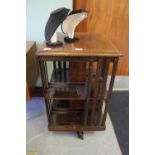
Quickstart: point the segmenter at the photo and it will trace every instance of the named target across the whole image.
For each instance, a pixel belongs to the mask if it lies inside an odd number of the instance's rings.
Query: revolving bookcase
[[[46,108],[48,123],[48,131],[76,131],[79,138],[83,139],[83,131],[99,131],[105,129],[105,123],[108,110],[109,99],[111,95],[115,77],[118,61],[121,54],[109,41],[103,38],[99,34],[93,33],[76,33],[76,37],[77,35],[80,40],[76,42],[72,43],[65,43],[63,40],[63,35],[59,34],[61,39],[64,44],[63,47],[57,47],[47,48],[45,41],[40,48],[36,53],[42,81],[42,85]],[[72,74],[77,71],[77,76],[84,75],[82,80],[74,80],[73,76]],[[83,64],[84,70],[79,71],[76,64],[74,69],[74,63]],[[52,73],[48,72],[47,65],[53,66]],[[108,83],[108,72],[112,76],[109,76],[110,79]]]

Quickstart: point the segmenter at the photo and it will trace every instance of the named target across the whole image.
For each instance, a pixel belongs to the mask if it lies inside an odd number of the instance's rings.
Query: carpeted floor
[[[41,115],[28,120],[27,120],[26,141],[26,150],[29,151],[36,151],[38,155],[120,155],[122,154],[118,144],[114,130],[111,123],[109,116],[107,117],[106,124],[107,126],[106,131],[90,132],[84,132],[84,140],[80,140],[77,136],[76,132],[49,132],[47,129],[47,121],[46,114],[41,114]]]
[[[112,95],[109,108],[109,112],[114,128],[119,144],[122,151],[123,155],[129,155],[129,91],[114,91]]]
[[[43,98],[32,98],[27,104],[27,124],[26,135],[27,151],[36,151],[38,155],[45,155],[43,154],[50,155],[83,155],[120,155],[122,154],[118,143],[116,137],[109,115],[108,116],[106,122],[106,129],[105,131],[95,132],[85,132],[84,135],[84,140],[82,140],[78,139],[76,133],[74,132],[49,132],[47,129],[47,119],[45,111],[44,102]]]

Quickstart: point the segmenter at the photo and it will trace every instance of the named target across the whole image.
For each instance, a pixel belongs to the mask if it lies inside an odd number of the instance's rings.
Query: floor
[[[114,127],[115,132],[123,155],[129,155],[129,91],[113,91],[110,101],[109,108],[109,113],[112,123]]]
[[[37,155],[120,155],[122,154],[119,147],[113,127],[109,115],[107,118],[106,125],[106,129],[105,131],[95,132],[88,132],[84,133],[84,140],[82,140],[78,139],[76,133],[74,132],[49,132],[47,129],[47,120],[45,111],[44,102],[43,98],[37,98],[32,98],[27,104],[27,128],[26,132],[27,144],[27,151],[33,152],[37,151]]]

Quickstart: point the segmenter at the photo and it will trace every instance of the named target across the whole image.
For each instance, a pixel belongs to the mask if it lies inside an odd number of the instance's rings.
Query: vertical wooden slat
[[[52,115],[52,125],[55,126],[56,126],[56,120],[57,122],[56,118],[56,114],[54,112]]]
[[[85,106],[84,111],[85,109],[84,114],[84,126],[87,126],[88,124],[87,125],[88,121],[87,122],[88,118],[88,113],[90,98],[91,93],[92,81],[91,83],[92,79],[93,67],[93,62],[92,59],[89,63],[89,65],[88,78],[86,84],[87,82],[87,94],[85,104]]]
[[[46,63],[42,58],[38,58],[39,67],[41,76],[43,91],[44,97],[45,95],[45,91],[48,86],[48,81]],[[47,119],[49,120],[49,111],[48,102],[49,101],[45,100],[45,104],[46,108]]]
[[[56,68],[57,70],[56,61],[53,61],[53,73],[51,74],[54,74],[54,81],[57,82],[57,75]]]
[[[50,117],[49,106],[48,100],[45,99],[46,112],[48,121],[50,120],[50,119],[49,115]]]
[[[58,61],[58,69],[61,70],[61,61]]]
[[[67,62],[67,68],[70,69],[70,62]]]
[[[98,96],[99,92],[98,94],[100,80],[101,72],[101,71],[103,60],[101,59],[100,58],[97,64],[97,69],[95,77],[95,78],[94,82],[95,80],[93,91],[93,100],[92,104],[93,102],[91,109],[91,114],[90,121],[92,122],[90,122],[92,126],[94,123],[95,118],[96,114],[95,116],[97,102]]]
[[[58,65],[59,75],[59,82],[63,81],[62,80],[62,74],[61,61],[58,61]]]
[[[53,68],[55,71],[56,67],[56,61],[53,61]]]
[[[49,105],[49,116],[51,119],[52,109],[52,104],[53,100],[52,99],[48,99]]]
[[[48,74],[47,67],[46,60],[42,60],[43,62],[44,72],[45,76],[45,80],[46,88],[48,87]]]
[[[42,64],[42,59],[40,58],[38,58],[38,60],[40,72],[42,83],[43,93],[44,95],[45,91],[46,86],[45,81],[44,70]]]
[[[100,89],[99,94],[99,98],[100,102],[99,100],[98,115],[97,124],[100,125],[101,115],[102,117],[102,111],[103,101],[105,94],[106,90],[106,86],[108,77],[109,64],[110,60],[107,58],[105,58],[104,61],[103,67],[105,68],[102,68],[103,73],[102,71],[102,77],[103,79],[102,80]]]
[[[52,108],[52,99],[48,99],[49,109],[49,120],[51,121]]]
[[[65,71],[66,67],[66,63],[67,62],[63,61],[63,68]]]
[[[67,79],[66,74],[66,63],[67,62],[63,61],[63,66],[64,76],[63,74],[64,78],[64,82],[66,82],[66,77]]]
[[[109,86],[107,100],[106,99],[106,104],[103,116],[102,120],[102,124],[100,125],[104,126],[105,124],[105,122],[107,115],[109,103],[109,100],[111,96],[113,86],[115,78],[115,76],[117,68],[118,62],[118,58],[115,58],[113,64],[112,73]]]

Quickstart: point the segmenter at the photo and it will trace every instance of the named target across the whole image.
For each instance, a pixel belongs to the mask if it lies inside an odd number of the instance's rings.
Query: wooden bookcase
[[[72,43],[64,43],[64,47],[52,47],[50,48],[46,46],[45,41],[42,45],[36,54],[40,71],[41,76],[46,108],[48,123],[48,131],[77,131],[79,137],[83,140],[83,131],[99,131],[105,129],[105,124],[108,108],[109,100],[111,95],[115,77],[118,61],[121,54],[109,41],[102,38],[99,34],[91,33],[76,33],[76,35],[79,39],[79,41]],[[85,73],[85,78],[81,81],[73,80],[71,75],[70,64],[74,65],[74,61],[83,64],[87,64],[87,69]],[[50,77],[47,69],[47,62],[53,63],[53,71]],[[107,82],[108,73],[110,66],[112,66],[112,71],[109,85]],[[63,35],[59,33],[59,39],[63,42]],[[94,70],[94,63],[98,64]],[[75,72],[77,69],[75,66]]]

